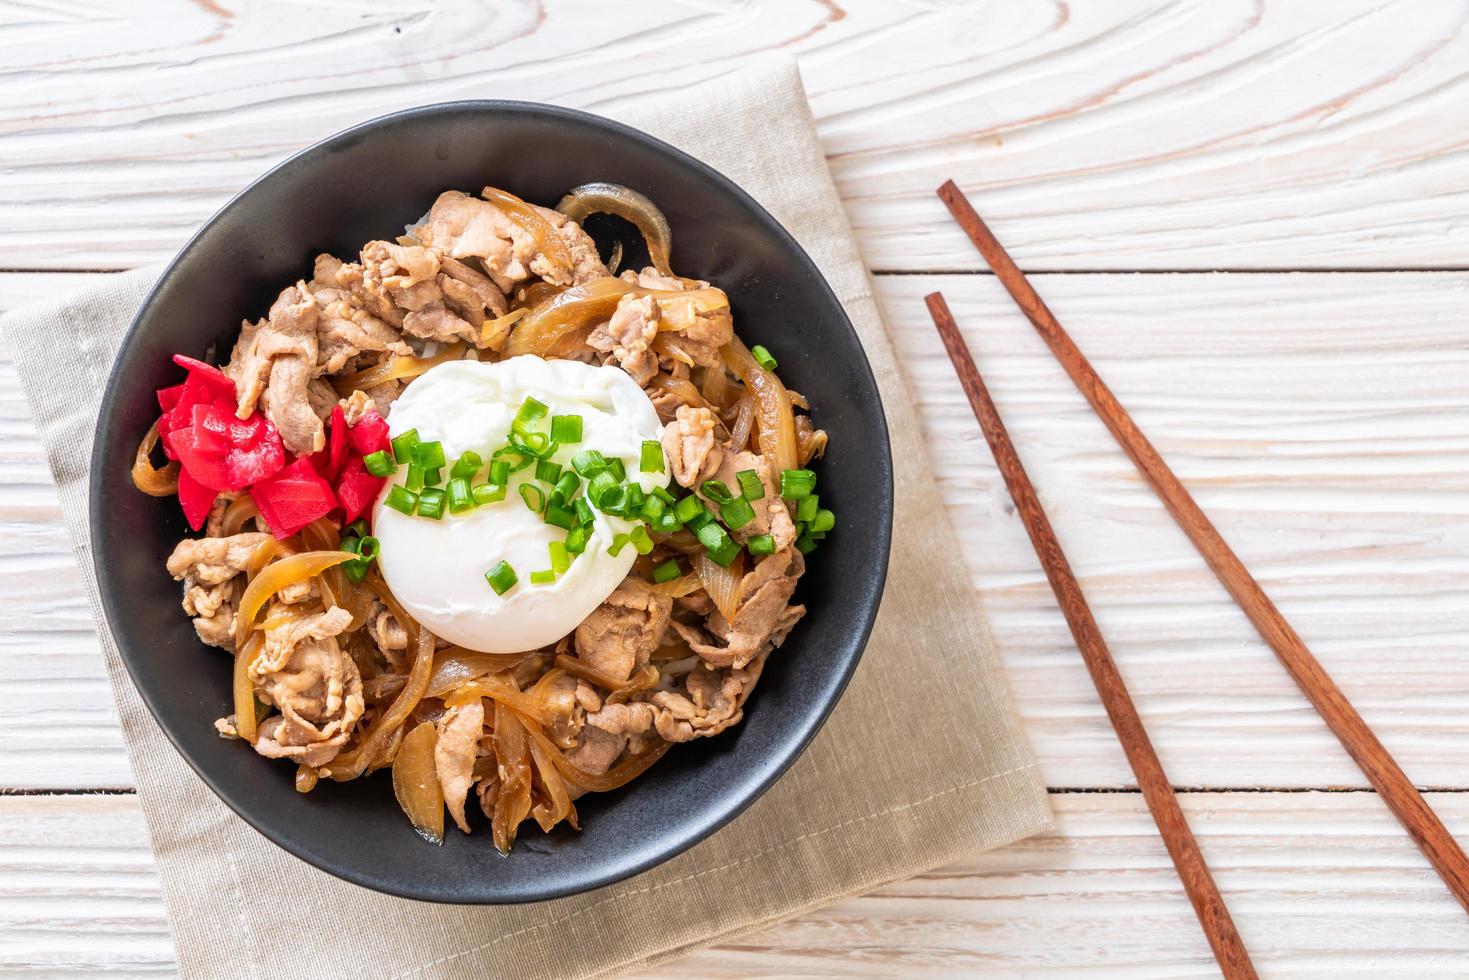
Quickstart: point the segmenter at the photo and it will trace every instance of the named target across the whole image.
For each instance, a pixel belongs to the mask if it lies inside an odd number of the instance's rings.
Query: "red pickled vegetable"
[[[361,417],[356,425],[352,426],[349,430],[352,447],[359,455],[365,456],[377,451],[390,450],[389,427],[385,420],[375,411],[370,410]]]
[[[276,538],[284,540],[314,521],[326,516],[337,506],[337,498],[330,485],[316,470],[309,457],[301,457],[272,475],[254,484],[251,489],[251,496]]]
[[[229,404],[221,399],[211,404],[194,405],[189,411],[187,426],[178,426],[177,419],[184,407],[182,401],[169,416],[174,425],[168,435],[169,443],[183,466],[195,480],[207,487],[220,491],[241,490],[279,471],[285,465],[285,452],[275,426],[257,411],[244,421],[236,417]]]
[[[172,411],[180,401],[184,388],[184,383],[157,390],[157,397],[162,412],[166,414]]]
[[[178,476],[178,497],[186,519],[191,529],[197,531],[203,528],[218,492],[205,486],[190,476],[187,470],[181,469]]]
[[[367,473],[361,456],[354,455],[346,464],[338,477],[336,494],[344,513],[344,523],[349,523],[369,512],[386,479]]]
[[[328,481],[334,481],[346,462],[349,454],[349,433],[342,407],[336,404],[333,408],[328,428],[328,441],[325,447],[310,457],[313,465],[321,476]]]

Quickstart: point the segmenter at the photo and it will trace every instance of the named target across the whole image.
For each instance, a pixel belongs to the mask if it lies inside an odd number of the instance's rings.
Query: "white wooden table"
[[[947,176],[962,184],[1094,362],[1452,829],[1469,839],[1469,69],[1469,6],[1461,0],[1133,0],[1069,5],[1061,0],[529,2],[249,3],[238,0],[0,0],[0,308],[73,287],[85,277],[167,258],[223,200],[284,155],[349,124],[400,107],[461,97],[515,97],[601,108],[727,71],[755,52],[783,46],[799,55],[822,136],[922,412],[952,520],[1052,791],[1056,832],[891,886],[662,968],[656,976],[972,974],[1211,976],[1213,963],[919,299],[939,287],[953,304],[1090,598],[1255,960],[1266,976],[1413,977],[1469,975],[1469,923],[948,220],[931,191]],[[175,971],[156,877],[57,500],[11,361],[0,355],[0,970],[11,974],[169,976]]]

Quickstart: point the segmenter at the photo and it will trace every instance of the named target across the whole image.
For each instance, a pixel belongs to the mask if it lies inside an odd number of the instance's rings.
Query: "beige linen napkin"
[[[856,326],[880,384],[893,443],[908,461],[895,472],[897,514],[888,584],[869,648],[843,699],[818,737],[786,775],[740,818],[699,846],[633,879],[578,896],[532,905],[501,907],[436,906],[387,897],[337,880],[302,863],[260,837],[215,798],[170,747],[137,696],[105,629],[103,648],[160,873],[181,969],[186,976],[558,977],[604,975],[647,965],[1044,829],[1051,822],[1045,796],[927,465],[914,465],[921,436],[909,396],[823,158],[797,72],[788,59],[765,59],[740,72],[620,114],[623,119],[698,156],[743,186],[795,235],[819,265]],[[100,624],[86,525],[86,472],[98,399],[116,348],[157,270],[141,270],[119,276],[70,299],[11,313],[0,322],[11,344],[61,492],[63,508]]]

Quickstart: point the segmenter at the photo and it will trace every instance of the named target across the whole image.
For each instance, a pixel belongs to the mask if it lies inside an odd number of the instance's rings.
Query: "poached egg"
[[[378,562],[384,579],[405,610],[438,636],[467,649],[493,653],[525,652],[549,645],[574,630],[625,579],[638,553],[628,544],[614,557],[607,552],[617,535],[631,532],[635,523],[594,509],[586,550],[551,584],[531,584],[531,572],[550,568],[549,543],[565,540],[566,530],[547,523],[522,500],[520,485],[535,479],[533,465],[512,475],[504,499],[455,514],[446,511],[441,520],[405,515],[385,505],[387,491],[406,478],[406,466],[389,478],[375,506],[373,528],[381,546]],[[628,480],[648,492],[667,483],[667,459],[660,473],[639,472],[644,440],[661,440],[662,428],[655,407],[634,380],[620,368],[524,355],[493,363],[464,360],[439,364],[412,381],[390,408],[387,420],[393,438],[414,429],[421,441],[440,441],[450,468],[466,450],[480,454],[487,466],[494,451],[505,445],[517,412],[528,396],[548,406],[543,431],[553,415],[579,415],[582,420],[582,442],[559,446],[551,459],[569,471],[572,456],[589,449],[622,461]],[[514,569],[519,582],[498,596],[484,577],[502,559]],[[483,467],[472,482],[487,479]]]

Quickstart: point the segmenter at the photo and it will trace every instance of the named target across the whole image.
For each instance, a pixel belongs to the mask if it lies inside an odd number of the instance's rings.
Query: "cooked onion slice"
[[[533,806],[532,815],[544,832],[548,832],[565,819],[575,828],[579,829],[576,812],[570,798],[569,791],[564,779],[539,744],[531,740],[529,747],[535,767],[535,776],[547,799]]]
[[[762,453],[776,473],[797,467],[797,451],[794,418],[791,402],[784,386],[774,374],[760,366],[749,350],[738,337],[734,337],[721,351],[725,362],[744,383],[756,401],[756,415],[758,423],[758,442]]]
[[[688,596],[703,588],[702,581],[696,573],[689,573],[672,580],[661,583],[647,583],[648,590],[654,593],[676,598]]]
[[[568,352],[584,339],[580,334],[591,327],[593,323],[611,316],[622,296],[634,291],[633,285],[616,278],[599,278],[562,291],[537,304],[526,318],[514,327],[505,349],[506,356],[534,354],[546,357]]]
[[[592,213],[606,213],[628,220],[637,227],[645,239],[651,263],[661,274],[670,276],[671,230],[667,219],[658,207],[646,196],[622,185],[603,182],[593,182],[580,185],[568,192],[556,206],[556,210],[579,223]]]
[[[530,813],[532,780],[530,745],[527,736],[527,725],[506,703],[498,702],[495,710],[493,739],[500,780],[492,817],[492,840],[501,854],[508,854],[519,826]]]
[[[547,724],[551,721],[550,715],[541,699],[535,697],[493,677],[483,677],[461,685],[444,698],[446,706],[452,707],[465,703],[475,697],[484,697],[513,707],[523,716],[532,719],[534,723]]]
[[[627,784],[649,768],[669,750],[671,743],[662,741],[641,754],[624,758],[622,762],[601,774],[588,773],[576,767],[554,743],[535,724],[526,724],[526,728],[535,744],[539,745],[566,780],[590,792],[607,792]]]
[[[435,638],[431,632],[405,616],[401,620],[415,644],[416,652],[405,686],[385,711],[373,720],[355,748],[339,756],[318,772],[337,781],[345,781],[358,777],[374,764],[394,737],[402,738],[402,726],[422,698],[432,670]]]
[[[250,676],[250,668],[263,649],[264,639],[263,634],[255,634],[238,652],[235,659],[233,674],[233,695],[236,723],[236,731],[241,738],[253,745],[258,738],[258,721],[256,713],[253,683]]]
[[[287,557],[266,566],[251,581],[241,598],[237,616],[235,640],[237,648],[242,648],[254,627],[256,616],[269,598],[288,586],[307,580],[330,568],[357,557],[350,552],[336,551],[312,551]]]
[[[468,682],[487,675],[511,670],[531,654],[495,654],[472,652],[456,646],[437,652],[433,669],[425,697],[443,697]]]
[[[170,496],[177,493],[180,465],[179,461],[171,461],[161,468],[154,469],[149,458],[159,439],[158,424],[156,420],[144,436],[138,447],[131,473],[133,483],[137,489],[149,495],[157,497]]]
[[[444,832],[444,797],[435,766],[435,751],[438,735],[434,723],[425,721],[417,726],[403,739],[392,766],[392,780],[394,792],[399,804],[417,831],[431,843],[442,843]]]
[[[389,358],[379,364],[350,375],[332,379],[332,384],[340,396],[345,397],[355,390],[369,388],[395,380],[417,377],[437,365],[462,358],[467,347],[462,341],[445,347],[430,357],[422,358],[399,356]]]
[[[518,197],[504,190],[487,185],[481,192],[482,197],[499,208],[513,221],[532,235],[536,248],[554,263],[564,268],[569,272],[574,268],[574,263],[570,250],[555,228],[542,212]]]
[[[732,623],[740,604],[743,580],[744,553],[742,550],[727,568],[709,559],[705,553],[695,554],[691,559],[692,566],[715,605],[726,620]]]
[[[222,522],[222,530],[223,536],[231,536],[241,533],[246,522],[258,516],[258,509],[250,496],[246,494],[230,502],[223,515]]]
[[[575,658],[565,655],[557,655],[554,663],[567,672],[599,686],[620,700],[632,693],[653,688],[657,685],[659,678],[658,669],[648,665],[627,680],[620,680],[601,671]]]

